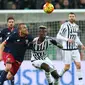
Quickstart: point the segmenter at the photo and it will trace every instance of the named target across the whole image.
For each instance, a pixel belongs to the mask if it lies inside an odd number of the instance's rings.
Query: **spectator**
[[[16,9],[16,4],[14,2],[12,5],[12,9],[16,10],[14,9]]]
[[[85,0],[80,0],[79,8],[84,9],[85,7]]]
[[[65,9],[69,9],[70,7],[69,1],[67,0],[63,0],[62,7],[60,8]]]
[[[60,9],[61,7],[59,3],[57,3],[59,2],[55,3],[55,9]]]

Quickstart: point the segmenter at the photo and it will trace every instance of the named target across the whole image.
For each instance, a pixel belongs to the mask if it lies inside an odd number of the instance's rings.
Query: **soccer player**
[[[13,17],[8,17],[7,20],[7,28],[4,28],[4,29],[0,31],[0,37],[2,38],[2,42],[3,41],[10,35],[13,30],[15,30],[14,25],[15,25],[15,21]],[[14,85],[14,77],[11,81],[11,85]],[[0,60],[3,60],[1,58],[0,56]],[[7,49],[8,49],[7,45],[6,48]],[[1,70],[0,73],[2,72]]]
[[[53,76],[53,77],[56,81],[57,85],[58,84],[58,80],[59,76],[54,65],[53,65],[51,61],[47,56],[47,52],[46,52],[48,47],[50,47],[48,46],[52,44],[57,46],[61,48],[63,47],[58,43],[57,43],[55,39],[52,38],[47,36],[47,27],[41,25],[39,28],[39,33],[38,37],[34,38],[33,43],[33,45],[31,45],[32,49],[32,56],[31,61],[33,66],[39,69],[43,69],[45,72],[46,77],[48,81],[49,85],[53,85],[53,80],[52,82],[51,76]]]
[[[9,80],[13,78],[13,77],[17,72],[24,58],[24,55],[28,45],[33,39],[31,35],[29,33],[27,27],[24,23],[21,23],[20,25],[19,23],[18,30],[13,31],[11,35],[10,34],[8,38],[7,36],[7,39],[3,42],[2,43],[0,49],[1,50],[3,50],[4,45],[6,47],[7,45],[9,49],[4,48],[4,51],[2,55],[5,66],[5,70],[1,73],[0,80],[0,85],[3,85],[4,82],[7,78]]]
[[[76,72],[77,72],[78,79],[80,82],[81,84],[82,82],[81,83],[82,79],[81,66],[80,59],[80,55],[78,50],[78,46],[81,46],[82,49],[85,49],[85,47],[80,40],[78,36],[79,26],[75,23],[76,17],[77,16],[73,13],[69,13],[68,17],[69,19],[69,21],[62,24],[60,29],[57,35],[57,39],[61,40],[63,47],[63,54],[64,58],[65,66],[62,72],[61,73],[61,77],[68,69],[69,71],[70,65],[70,64],[72,61],[73,60],[76,66],[77,70]]]

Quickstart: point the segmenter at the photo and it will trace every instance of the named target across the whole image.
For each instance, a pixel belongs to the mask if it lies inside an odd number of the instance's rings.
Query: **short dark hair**
[[[14,17],[11,16],[7,18],[7,22],[11,19],[15,20]]]
[[[39,31],[41,29],[47,29],[47,27],[43,25],[40,25],[39,27]]]
[[[70,14],[74,14],[76,17],[76,14],[72,12],[68,13]]]

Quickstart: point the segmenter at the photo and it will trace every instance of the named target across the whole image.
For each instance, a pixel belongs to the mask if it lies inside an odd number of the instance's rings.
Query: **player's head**
[[[75,13],[71,12],[70,14],[69,12],[69,20],[71,23],[75,22],[76,18],[76,17]]]
[[[13,17],[8,17],[7,20],[7,25],[9,29],[10,27],[10,29],[14,27],[15,23],[15,21]]]
[[[23,23],[20,23],[18,26],[19,35],[22,37],[24,37],[28,35],[28,30],[27,26]]]
[[[46,36],[47,34],[47,27],[42,25],[40,26],[39,27],[39,37],[43,37],[42,38]]]

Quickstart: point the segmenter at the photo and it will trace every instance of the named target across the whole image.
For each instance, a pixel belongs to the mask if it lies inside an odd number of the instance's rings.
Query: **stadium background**
[[[81,40],[84,44],[85,45],[85,15],[84,11],[85,11],[84,9],[72,9],[68,10],[64,9],[66,10],[54,10],[54,12],[50,14],[47,14],[42,11],[44,10],[0,10],[0,30],[2,30],[5,26],[6,28],[7,18],[7,17],[12,16],[15,18],[16,25],[14,26],[17,27],[18,23],[22,23],[20,22],[26,23],[31,34],[35,37],[37,36],[38,28],[40,25],[44,25],[48,27],[48,35],[54,37],[56,37],[56,35],[59,29],[60,29],[60,25],[67,20],[68,20],[68,13],[71,12],[77,13],[76,14],[77,18],[76,22],[79,26],[80,30],[79,31],[79,35]],[[30,59],[31,58],[30,51],[27,51],[25,55],[24,61],[21,66],[21,67],[17,73],[15,77],[15,85],[47,85],[47,82],[43,71],[36,70],[31,64]],[[56,67],[59,73],[61,71],[64,66],[64,64],[62,60],[63,60],[63,55],[61,54],[61,50],[52,45],[48,48],[48,52],[47,50],[49,56],[48,56],[52,61]],[[74,63],[72,63],[71,66],[70,70],[60,79],[60,84],[58,85],[78,85],[75,83],[78,83],[76,79],[77,79],[76,72]],[[83,57],[82,64],[82,68],[84,80],[85,82],[85,66],[84,68],[85,62],[85,53],[84,53],[85,51],[83,51],[80,49],[84,56]],[[3,69],[4,66],[1,63],[0,69]],[[41,78],[42,76],[43,78],[43,79]],[[7,83],[5,84],[7,85]],[[84,83],[83,85],[85,85]]]
[[[81,9],[83,10],[79,9],[81,10],[76,9],[72,10],[73,9],[68,10],[64,9],[65,10],[54,10],[54,12],[50,14],[47,14],[42,11],[44,10],[7,10],[9,11],[5,10],[0,11],[0,30],[1,30],[6,27],[7,21],[7,17],[12,16],[15,18],[15,23],[16,23],[15,27],[17,28],[17,24],[21,22],[24,23],[26,23],[27,27],[28,25],[29,32],[34,36],[32,37],[37,37],[38,32],[38,28],[40,25],[44,25],[47,26],[48,30],[48,35],[52,37],[55,37],[55,39],[58,31],[59,31],[60,27],[61,24],[68,20],[68,13],[74,11],[76,14],[77,18],[76,22],[79,26],[79,32],[80,40],[83,41],[81,42],[85,44],[85,40],[84,42],[85,36],[85,19],[84,21],[85,13],[82,11],[85,11],[85,10]],[[62,54],[60,53],[60,49],[56,48],[57,47],[52,45],[48,48],[48,52],[47,50],[49,57],[53,60],[62,60],[63,57],[59,54]],[[27,50],[25,56],[25,60],[30,60],[31,54],[30,56],[30,51]],[[85,55],[84,51],[80,49],[78,50],[84,55]],[[85,56],[82,57],[81,55],[82,59],[85,59]]]
[[[85,5],[85,0],[52,0],[52,2],[55,7],[55,11],[51,14],[49,15],[44,13],[42,9],[43,4],[47,1],[45,0],[0,0],[0,30],[1,30],[6,27],[7,19],[8,16],[13,16],[15,19],[16,24],[15,27],[17,27],[17,24],[21,22],[22,22],[26,23],[30,32],[34,37],[37,36],[37,33],[39,25],[46,25],[48,28],[48,35],[54,37],[56,37],[56,35],[60,27],[60,25],[68,19],[68,14],[69,12],[73,12],[76,13],[77,17],[77,21],[76,21],[79,26],[80,30],[79,31],[79,35],[81,40],[84,44],[85,46],[85,9],[84,11]],[[25,55],[24,61],[16,76],[15,81],[15,85],[42,85],[47,85],[46,80],[45,82],[44,80],[45,84],[43,84],[42,78],[41,77],[45,78],[45,76],[42,71],[39,75],[39,70],[37,70],[32,66],[30,61],[29,61],[31,56],[30,53],[31,52],[27,50],[26,54]],[[64,65],[62,61],[63,60],[63,56],[61,54],[61,50],[52,45],[53,46],[50,46],[47,52],[48,52],[49,57],[52,61],[58,70],[59,72],[63,67]],[[69,71],[64,76],[61,80],[61,84],[59,85],[77,85],[76,82],[75,67],[73,62],[72,65]],[[84,81],[85,81],[85,62],[85,51],[82,51],[80,48],[80,52],[83,53],[82,62],[82,66]],[[0,69],[3,69],[3,64],[0,64]],[[7,83],[5,84],[7,85]]]

